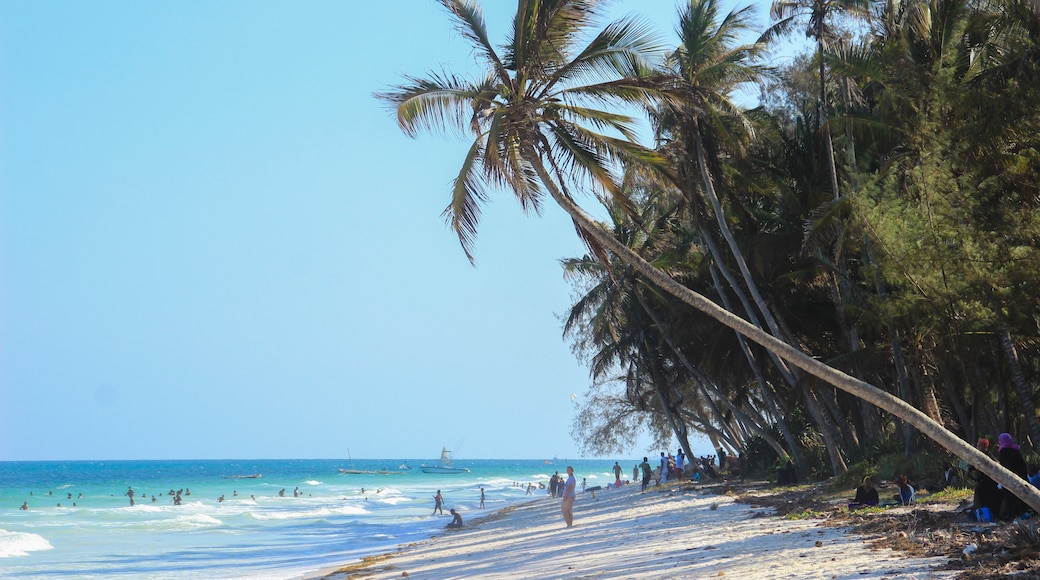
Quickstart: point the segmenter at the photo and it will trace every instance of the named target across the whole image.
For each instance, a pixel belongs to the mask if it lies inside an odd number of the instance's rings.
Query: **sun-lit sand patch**
[[[575,506],[575,527],[566,529],[561,516],[559,501],[544,497],[471,523],[461,531],[446,532],[430,540],[407,546],[395,553],[357,563],[321,576],[330,580],[356,578],[590,578],[594,577],[851,579],[856,578],[949,578],[954,574],[932,570],[942,559],[910,559],[890,550],[875,550],[861,539],[835,528],[819,526],[817,520],[787,520],[772,516],[768,510],[733,503],[733,499],[679,486],[656,488],[641,494],[637,485],[619,489],[580,494]]]

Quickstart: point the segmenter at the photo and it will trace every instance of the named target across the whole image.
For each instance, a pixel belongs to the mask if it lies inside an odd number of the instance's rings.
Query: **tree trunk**
[[[1040,442],[1040,423],[1037,418],[1036,409],[1031,392],[1027,384],[1006,320],[1001,318],[997,326],[998,335],[1001,348],[1006,358],[1011,372],[1011,376],[1019,404],[1025,417],[1031,445],[1034,449]]]
[[[804,389],[804,395],[810,414],[819,427],[828,455],[831,464],[833,475],[837,476],[847,472],[847,466],[841,454],[841,445],[836,428],[819,400],[816,389],[806,385]]]
[[[594,220],[579,207],[569,195],[565,195],[546,170],[539,153],[532,149],[524,155],[556,203],[569,214],[580,231],[603,248],[609,250],[656,285],[690,306],[702,312],[760,345],[770,352],[808,373],[838,388],[867,401],[909,423],[943,447],[974,466],[1020,498],[1035,511],[1040,512],[1040,491],[1015,474],[939,425],[913,407],[876,387],[829,366],[720,307],[702,295],[681,284],[648,262],[613,236],[607,228]]]
[[[787,443],[790,449],[791,456],[796,466],[800,468],[805,466],[805,459],[797,440],[793,435],[782,412],[771,393],[770,388],[764,377],[755,357],[744,336],[736,332],[738,343],[755,375],[763,398],[775,420],[782,437]],[[732,311],[730,301],[719,280],[719,268],[712,264],[710,271],[714,285],[720,289],[720,297],[726,310]]]
[[[903,353],[901,335],[900,331],[891,316],[885,315],[885,322],[889,332],[890,343],[892,351],[893,365],[900,398],[908,402],[910,397],[909,380],[907,376],[905,359]],[[916,436],[911,425],[904,421],[900,422],[904,443],[904,451],[907,457],[911,456],[915,448]],[[887,288],[878,271],[875,268],[875,286],[879,297],[883,302],[887,301]],[[868,249],[868,255],[873,262],[873,251]]]
[[[654,323],[660,329],[665,342],[696,381],[699,385],[712,409],[714,414],[719,415],[721,425],[721,414],[710,397],[708,391],[709,386],[720,400],[743,424],[761,437],[782,458],[788,454],[771,435],[752,418],[745,414],[702,374],[672,341],[662,322],[650,308],[641,293],[637,292],[637,298],[643,308]]]

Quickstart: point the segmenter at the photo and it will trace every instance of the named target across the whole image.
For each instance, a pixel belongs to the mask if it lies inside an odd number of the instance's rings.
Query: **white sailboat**
[[[435,465],[421,465],[421,469],[424,473],[437,474],[444,474],[467,473],[471,471],[468,468],[460,467],[454,467],[452,464],[451,453],[444,447],[441,454],[439,464]]]

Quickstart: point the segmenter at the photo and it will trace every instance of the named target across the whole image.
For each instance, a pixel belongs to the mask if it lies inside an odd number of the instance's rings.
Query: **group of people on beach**
[[[873,477],[866,476],[856,490],[854,501],[848,504],[848,508],[852,510],[880,506],[879,493],[873,482]],[[909,477],[905,475],[896,476],[895,482],[897,487],[897,493],[892,497],[899,505],[908,506],[916,501],[916,489],[911,485]]]
[[[972,510],[972,514],[980,521],[1011,520],[1021,517],[1028,511],[1028,506],[1019,498],[973,466],[969,466],[966,476],[975,480],[975,487]],[[1020,447],[1009,433],[1001,433],[998,437],[997,461],[1005,468],[1036,486],[1040,487],[1040,469],[1036,466],[1027,466]],[[981,438],[977,441],[976,448],[989,457],[993,457],[988,438]]]
[[[959,470],[953,465],[946,465],[936,489],[964,483],[974,483],[973,503],[969,510],[971,516],[980,521],[989,522],[997,520],[1008,521],[1028,515],[1028,506],[1019,498],[975,467],[962,463],[966,468],[963,479]],[[1027,465],[1020,447],[1009,432],[998,435],[998,450],[995,458],[991,453],[989,439],[984,437],[977,440],[976,448],[988,456],[997,460],[1002,466],[1034,486],[1040,488],[1040,465]],[[851,510],[882,505],[872,479],[868,475],[856,490],[855,499],[847,505]],[[908,506],[915,503],[917,491],[906,474],[894,477],[897,491],[892,497],[896,505]]]
[[[634,467],[632,475],[633,481],[641,481],[643,492],[649,487],[651,480],[656,479],[658,485],[667,483],[669,481],[681,481],[689,476],[694,481],[698,481],[704,476],[714,479],[720,476],[714,467],[715,455],[701,456],[698,460],[688,461],[685,452],[680,447],[674,455],[661,451],[659,464],[656,468],[649,462],[648,457],[644,457],[642,462]],[[619,482],[620,475],[616,474]]]
[[[452,521],[447,524],[444,528],[453,529],[463,528],[463,519],[460,513],[453,508],[450,508],[449,513],[452,517]],[[438,514],[443,515],[443,508],[444,498],[439,488],[433,497],[435,504],[433,514]],[[486,498],[485,489],[480,487],[479,508],[484,510]]]

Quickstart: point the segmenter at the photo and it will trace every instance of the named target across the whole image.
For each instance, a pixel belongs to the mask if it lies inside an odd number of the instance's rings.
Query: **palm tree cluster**
[[[749,7],[723,13],[717,0],[689,0],[677,13],[678,46],[666,46],[638,16],[596,27],[601,3],[594,0],[519,0],[510,36],[499,49],[490,42],[479,5],[472,0],[439,0],[488,66],[476,80],[449,73],[415,77],[376,96],[390,104],[406,134],[456,129],[474,136],[444,214],[470,259],[482,205],[496,188],[512,191],[525,209],[538,211],[547,195],[568,213],[590,253],[562,262],[579,295],[566,320],[565,331],[595,379],[572,431],[590,453],[626,450],[641,427],[648,427],[663,441],[675,436],[690,455],[689,431],[700,432],[731,453],[791,458],[804,469],[817,457],[838,474],[867,451],[897,439],[908,454],[926,438],[972,463],[1038,508],[1040,496],[967,443],[980,435],[1013,432],[1040,446],[1035,396],[1040,375],[1040,215],[1040,8],[1027,0],[868,2],[832,0],[777,1],[771,28],[755,35]],[[781,70],[763,66],[769,45],[803,22],[816,51]],[[770,94],[765,106],[748,110],[734,98],[755,83]],[[643,111],[655,138],[652,147],[637,144],[640,121],[634,110]],[[593,214],[579,203],[578,193],[593,193]]]

